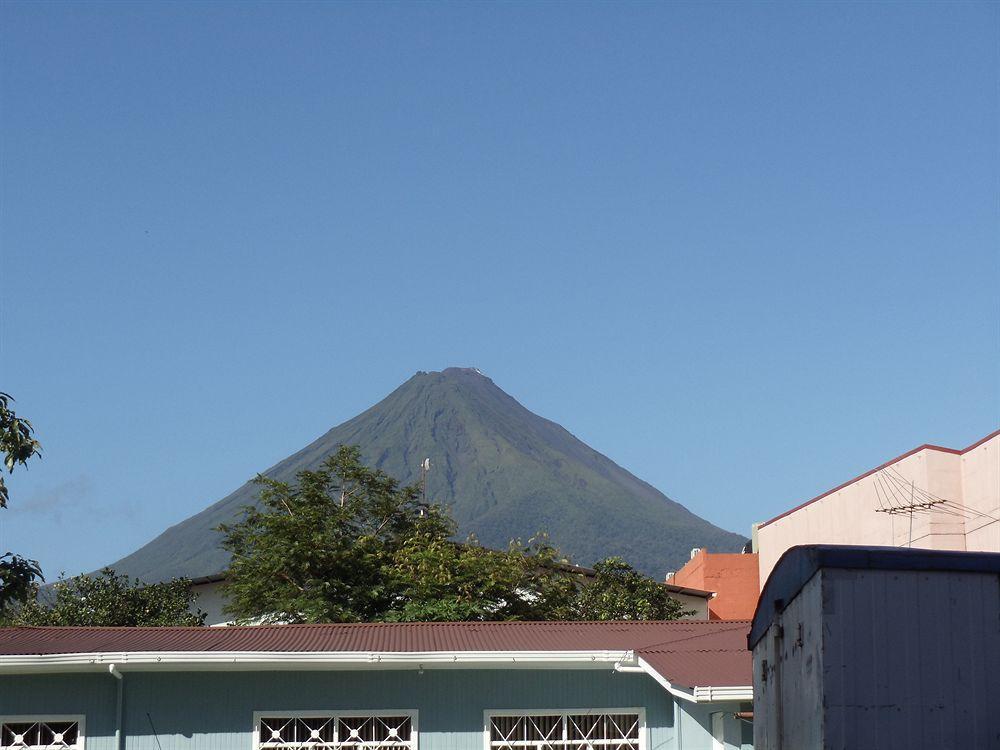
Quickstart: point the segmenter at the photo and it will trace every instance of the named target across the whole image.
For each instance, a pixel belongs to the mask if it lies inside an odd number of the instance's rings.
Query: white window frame
[[[557,716],[563,717],[573,715],[637,714],[638,718],[638,750],[648,750],[648,738],[645,708],[637,707],[623,707],[603,708],[569,709],[534,709],[514,710],[508,709],[498,710],[488,709],[484,711],[483,734],[484,750],[493,750],[491,743],[491,719],[495,717]]]
[[[259,711],[253,711],[253,750],[261,750],[260,733],[260,722],[262,718],[270,717],[283,719],[361,717],[373,717],[404,716],[409,718],[411,722],[411,738],[409,744],[413,750],[419,750],[419,740],[418,711],[414,709],[388,710],[354,709],[343,710],[339,710]]]
[[[77,750],[84,750],[86,741],[85,726],[85,715],[81,714],[22,714],[20,715],[0,715],[0,726],[7,723],[23,723],[27,722],[36,723],[75,722],[77,726],[77,742],[73,747]],[[4,748],[12,748],[13,746],[0,746]],[[31,748],[40,746],[27,746]]]

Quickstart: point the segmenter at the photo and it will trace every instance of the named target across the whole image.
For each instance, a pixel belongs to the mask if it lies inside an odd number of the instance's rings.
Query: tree
[[[453,541],[456,525],[443,507],[422,501],[418,486],[403,486],[382,471],[364,466],[357,447],[342,447],[316,470],[301,471],[294,484],[259,476],[255,480],[261,487],[260,506],[247,506],[242,522],[219,528],[226,535],[224,545],[233,555],[225,587],[229,613],[244,621],[267,622],[461,621],[595,619],[673,619],[688,614],[663,585],[641,574],[618,557],[598,563],[593,581],[585,582],[543,535],[523,544],[515,539],[506,551],[483,548],[472,538],[464,544]]]
[[[659,582],[640,573],[620,557],[610,557],[593,565],[596,573],[593,581],[581,589],[575,602],[574,613],[577,618],[583,620],[673,620],[695,612],[683,610],[683,605]]]
[[[195,595],[187,579],[179,579],[148,585],[105,567],[99,575],[62,579],[54,584],[55,602],[49,607],[34,597],[15,610],[11,618],[11,625],[110,626],[195,626],[204,624],[205,614],[201,612],[194,613],[190,611]]]
[[[29,421],[18,417],[10,407],[14,399],[8,394],[0,392],[0,450],[3,454],[6,471],[11,474],[18,464],[25,466],[30,458],[41,455],[41,445],[33,436],[33,427]],[[0,619],[14,605],[28,601],[35,581],[44,579],[37,561],[27,559],[10,552],[0,555]],[[9,498],[9,491],[0,472],[0,508],[6,508]]]
[[[399,595],[399,601],[386,615],[387,620],[398,621],[540,620],[569,618],[579,583],[577,578],[563,571],[559,564],[564,562],[557,549],[549,545],[542,535],[524,545],[515,539],[504,552],[486,548],[473,541],[460,545],[446,539],[416,537],[406,541],[394,557],[387,571]]]
[[[26,602],[32,597],[35,590],[35,580],[44,580],[37,561],[26,559],[12,553],[8,552],[0,557],[0,623],[12,608]]]
[[[540,619],[558,607],[566,614],[576,590],[568,576],[544,570],[548,561],[558,559],[558,553],[542,541],[533,540],[526,548],[515,542],[507,551],[488,550],[471,541],[463,546],[450,541],[457,527],[444,508],[422,501],[419,487],[402,485],[383,472],[363,465],[358,448],[344,446],[326,460],[319,469],[299,472],[295,485],[260,476],[255,480],[262,488],[259,507],[248,506],[240,523],[219,527],[226,536],[224,545],[233,555],[225,589],[230,614],[244,620],[271,622],[317,622]]]

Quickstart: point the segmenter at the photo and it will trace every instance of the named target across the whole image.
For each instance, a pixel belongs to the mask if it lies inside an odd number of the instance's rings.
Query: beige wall
[[[193,584],[192,589],[197,596],[191,606],[192,611],[201,611],[206,613],[206,625],[214,625],[227,624],[233,620],[223,612],[226,601],[222,594],[221,588],[223,581],[213,581],[207,583]]]
[[[1000,431],[962,451],[932,446],[924,446],[834,490],[781,517],[760,525],[756,533],[761,587],[780,556],[790,547],[802,544],[831,544],[909,546],[924,548],[1000,552]],[[911,514],[905,513],[891,514],[877,511],[891,501],[900,506],[909,499],[909,482],[915,487],[963,506],[961,511],[939,505]]]
[[[694,612],[681,619],[704,620],[709,620],[709,600],[704,597],[694,596],[677,593],[670,594],[679,601],[683,606],[685,610]]]

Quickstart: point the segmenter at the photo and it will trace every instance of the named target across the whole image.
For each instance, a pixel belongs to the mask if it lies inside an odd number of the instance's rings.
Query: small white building
[[[758,750],[889,750],[1000,749],[1000,554],[895,548],[816,545],[791,548],[780,558],[763,589],[748,640],[753,653],[754,747]]]
[[[226,581],[226,574],[221,572],[214,574],[191,579],[190,585],[194,598],[191,604],[190,611],[194,613],[202,612],[206,615],[205,624],[210,626],[231,624],[232,618],[226,614],[225,609],[227,600],[223,592],[223,587]]]

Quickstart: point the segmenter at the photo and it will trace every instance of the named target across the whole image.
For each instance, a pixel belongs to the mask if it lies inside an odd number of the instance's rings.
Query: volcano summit
[[[641,570],[657,578],[682,565],[692,547],[705,546],[719,552],[740,550],[744,538],[708,523],[570,434],[566,429],[529,411],[475,368],[449,368],[439,372],[418,372],[376,405],[335,428],[263,473],[276,479],[291,481],[300,470],[315,468],[341,444],[360,445],[364,460],[406,483],[418,481],[421,461],[429,457],[433,468],[427,476],[427,498],[450,506],[462,538],[473,532],[485,546],[505,547],[512,537],[527,539],[541,529],[575,562],[586,565],[609,555],[620,555]],[[243,506],[256,502],[258,487],[249,482],[201,512],[173,526],[140,549],[112,565],[117,570],[149,581],[214,574],[228,566],[228,556],[216,527],[240,518]]]

